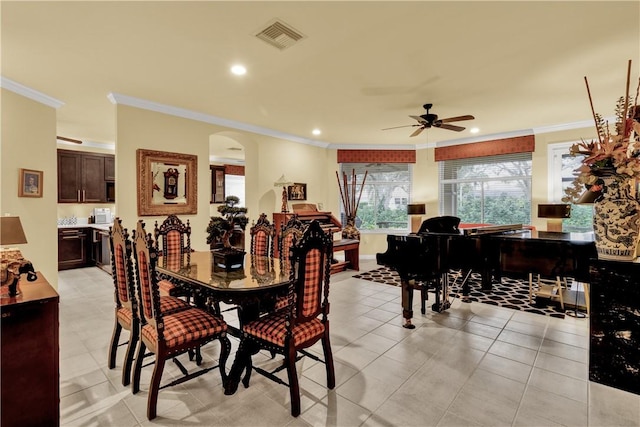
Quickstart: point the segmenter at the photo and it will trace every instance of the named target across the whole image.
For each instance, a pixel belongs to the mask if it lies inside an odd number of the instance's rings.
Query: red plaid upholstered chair
[[[242,330],[242,337],[236,360],[242,360],[248,354],[253,354],[262,349],[284,355],[284,364],[273,372],[267,372],[258,367],[253,367],[249,356],[246,360],[247,368],[243,384],[248,387],[252,369],[273,379],[276,371],[286,368],[288,375],[292,416],[300,415],[300,393],[296,368],[296,360],[299,352],[318,361],[322,360],[304,350],[320,340],[323,348],[328,388],[333,389],[335,385],[335,375],[329,335],[329,323],[328,319],[329,305],[328,301],[330,270],[332,254],[332,238],[324,232],[317,221],[312,221],[298,243],[291,247],[292,270],[288,296],[289,305],[285,309],[270,313],[243,325]],[[225,384],[225,393],[231,394],[235,391],[229,383]]]
[[[161,309],[160,295],[156,271],[157,254],[150,234],[146,234],[143,222],[139,220],[133,239],[133,248],[137,266],[138,291],[140,295],[141,333],[133,374],[132,386],[134,395],[140,388],[140,378],[144,355],[147,350],[155,355],[155,363],[148,394],[147,415],[149,420],[156,418],[158,393],[166,359],[173,358],[184,373],[186,370],[175,357],[181,354],[194,351],[210,341],[219,340],[221,349],[218,365],[200,369],[164,386],[180,384],[187,380],[198,376],[212,369],[219,368],[223,383],[226,377],[225,364],[230,352],[231,345],[227,335],[227,324],[219,317],[198,308],[191,308],[166,315]]]
[[[266,214],[262,213],[257,221],[251,226],[250,231],[251,240],[250,249],[251,256],[269,257],[273,256],[273,249],[275,230],[274,226],[268,221]]]
[[[123,228],[120,218],[116,218],[110,232],[110,243],[112,258],[112,273],[115,289],[115,322],[109,349],[108,362],[109,369],[115,368],[117,350],[122,329],[129,330],[129,338],[125,355],[122,374],[122,383],[125,387],[130,383],[131,373],[135,349],[139,340],[140,326],[140,320],[138,311],[133,268],[131,243],[127,230]],[[161,308],[164,312],[169,313],[189,308],[187,303],[175,297],[162,297]]]
[[[184,263],[188,264],[190,260],[191,248],[190,240],[191,228],[188,219],[185,225],[177,216],[172,214],[167,217],[160,226],[156,220],[154,230],[155,248],[159,255],[161,255],[166,266],[178,270]],[[162,294],[177,296],[186,296],[185,292],[177,287],[169,281],[163,281],[160,285],[160,290]]]
[[[299,241],[302,236],[305,229],[306,225],[299,220],[298,216],[294,214],[287,222],[282,224],[280,232],[278,236],[277,242],[279,254],[280,270],[282,272],[288,273],[291,269],[290,260],[290,249],[292,245]],[[276,300],[275,310],[277,310],[287,306],[288,304],[286,297],[281,297]]]

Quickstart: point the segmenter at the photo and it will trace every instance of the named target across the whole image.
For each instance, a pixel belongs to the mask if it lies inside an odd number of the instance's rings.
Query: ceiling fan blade
[[[410,118],[412,118],[417,121],[421,124],[422,124],[426,123],[425,119],[422,117],[421,116],[409,115]]]
[[[56,139],[58,140],[75,143],[80,144],[84,143],[83,142],[83,141],[66,137],[61,136],[57,136]]]
[[[409,136],[412,137],[419,135],[425,128],[426,127],[421,127],[417,129]]]
[[[471,115],[464,115],[462,116],[452,117],[439,120],[443,123],[447,123],[457,121],[470,120],[475,119],[475,117]]]
[[[449,124],[447,124],[441,123],[443,124],[435,125],[434,126],[444,129],[446,129],[458,132],[462,131],[467,128],[463,127]]]
[[[407,125],[392,127],[380,129],[383,130],[387,130],[401,128],[407,127],[411,127],[422,126],[419,124],[410,124],[412,125]]]

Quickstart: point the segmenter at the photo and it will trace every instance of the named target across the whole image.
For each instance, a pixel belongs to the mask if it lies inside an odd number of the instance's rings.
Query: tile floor
[[[557,319],[479,304],[463,304],[456,300],[447,312],[419,314],[419,298],[415,298],[415,330],[401,328],[400,292],[398,288],[352,278],[350,271],[331,276],[331,336],[336,372],[336,389],[327,391],[324,366],[307,358],[297,363],[301,386],[302,412],[296,419],[290,416],[288,389],[254,373],[249,388],[240,387],[234,396],[224,396],[217,370],[185,383],[160,391],[157,418],[150,422],[146,419],[147,390],[152,366],[144,368],[140,391],[136,396],[120,384],[123,348],[119,348],[117,368],[107,369],[107,349],[113,326],[113,287],[110,276],[95,267],[59,272],[60,314],[61,426],[142,426],[146,425],[217,426],[621,426],[640,425],[640,396],[588,381],[588,320],[571,318]],[[220,347],[214,342],[203,349],[205,365],[215,364]],[[163,383],[180,373],[172,363],[167,363]],[[267,355],[258,354],[256,364],[274,364]],[[361,269],[376,268],[373,260],[363,260]],[[225,318],[232,324],[237,320],[229,311]],[[232,338],[232,352],[237,348],[238,341]],[[184,360],[186,367],[195,366]]]

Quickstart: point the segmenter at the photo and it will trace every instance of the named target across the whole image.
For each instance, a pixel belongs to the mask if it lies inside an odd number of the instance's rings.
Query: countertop
[[[109,231],[109,228],[114,224],[86,224],[82,223],[84,224],[62,225],[58,225],[58,229],[66,229],[85,228],[89,228],[101,230],[105,231]]]

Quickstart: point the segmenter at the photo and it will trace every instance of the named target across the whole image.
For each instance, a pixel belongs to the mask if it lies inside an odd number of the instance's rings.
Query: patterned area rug
[[[481,285],[481,276],[477,273],[472,273],[468,280],[470,289],[469,299],[473,302],[484,303],[517,310],[560,318],[566,317],[556,302],[545,299],[536,302],[534,297],[533,305],[529,303],[529,288],[528,281],[524,280],[502,277],[502,283],[494,283],[491,291],[483,291]],[[370,271],[355,275],[353,277],[384,284],[400,287],[400,277],[396,272],[386,267],[382,267]],[[450,297],[462,297],[462,281],[463,277],[459,277],[450,287]],[[419,300],[419,296],[414,296],[414,302]]]

